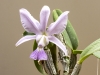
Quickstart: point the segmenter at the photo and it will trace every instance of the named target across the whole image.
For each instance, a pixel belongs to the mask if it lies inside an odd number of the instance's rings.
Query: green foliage
[[[83,50],[72,50],[73,54],[81,54]]]
[[[75,50],[77,49],[79,43],[78,38],[74,29],[72,25],[68,19],[68,21],[66,29],[67,32],[71,41],[74,51]]]
[[[100,59],[100,51],[97,51],[93,53],[93,55]]]
[[[65,29],[61,34],[63,35],[64,43],[71,49],[73,49],[71,41],[67,32],[66,31]]]
[[[34,35],[34,33],[30,33],[26,31],[24,31],[23,34],[23,36],[30,35]]]
[[[56,10],[53,10],[52,14],[54,23],[57,19],[58,17],[57,11],[56,13]]]
[[[79,63],[81,63],[88,57],[93,54],[94,55],[99,58],[100,58],[100,54],[99,56],[100,52],[100,39],[99,39],[95,41],[88,46],[84,49],[80,56]]]

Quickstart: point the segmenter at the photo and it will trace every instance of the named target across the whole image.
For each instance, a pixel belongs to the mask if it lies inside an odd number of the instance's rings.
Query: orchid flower
[[[16,44],[16,46],[17,46],[27,41],[32,40],[36,40],[36,41],[38,45],[37,49],[32,52],[30,56],[30,58],[31,58],[35,60],[47,60],[47,56],[44,50],[44,47],[50,43],[48,42],[51,42],[55,44],[57,46],[64,52],[67,57],[68,54],[66,48],[61,42],[59,39],[54,36],[54,34],[58,34],[62,32],[65,28],[67,24],[68,16],[69,11],[66,11],[62,13],[56,21],[52,23],[47,27],[48,20],[50,13],[50,8],[47,6],[43,6],[43,7],[40,12],[40,23],[33,17],[31,15],[27,10],[23,8],[19,10],[20,14],[21,22],[24,29],[28,32],[34,33],[36,35],[27,35],[21,38]]]

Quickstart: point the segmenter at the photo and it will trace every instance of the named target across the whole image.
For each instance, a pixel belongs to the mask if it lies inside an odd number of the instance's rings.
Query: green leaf
[[[56,11],[57,10],[53,10],[52,14],[53,18],[54,23],[58,18],[59,17]]]
[[[67,25],[66,30],[68,34],[72,44],[74,50],[76,50],[78,46],[79,40],[78,42],[78,38],[74,29],[72,25],[69,20],[68,21]]]
[[[69,48],[73,49],[72,46],[70,39],[65,29],[61,34],[62,34],[64,41],[64,42]],[[60,16],[62,12],[60,11],[61,12],[56,11],[59,10],[58,8],[57,10],[53,10],[53,14],[52,14],[53,16],[53,20],[56,21],[59,16]]]
[[[100,51],[97,51],[93,53],[93,55],[100,59]]]
[[[62,13],[62,11],[60,9],[56,9],[56,13],[58,14],[59,17]]]
[[[45,73],[43,69],[42,64],[41,66],[38,62],[38,60],[34,60],[34,63],[38,71],[43,74]],[[35,40],[34,42],[33,49],[34,51],[37,47],[37,44]]]
[[[79,41],[78,42],[78,38],[74,29],[72,25],[69,20],[68,21],[67,25],[66,30],[71,42],[71,44],[69,44],[67,42],[68,46],[72,47],[70,46],[72,45],[73,48],[74,50],[77,49]],[[62,14],[62,11],[58,9],[56,11],[59,16]],[[67,41],[67,40],[66,39],[66,41]],[[71,48],[71,49],[72,49],[72,48]]]
[[[65,29],[61,34],[63,35],[64,43],[71,49],[73,49],[72,44],[68,35]]]
[[[100,39],[99,39],[95,41],[88,46],[84,49],[80,56],[79,63],[81,63],[88,57],[94,53],[95,55],[95,51],[96,52],[100,50]]]
[[[24,31],[23,36],[30,35],[34,35],[34,33],[30,33],[26,31]]]

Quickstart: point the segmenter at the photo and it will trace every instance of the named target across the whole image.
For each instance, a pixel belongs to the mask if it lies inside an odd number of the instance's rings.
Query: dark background
[[[0,0],[0,75],[37,75],[41,75],[36,69],[34,65],[33,60],[30,59],[29,56],[32,51],[32,47],[33,41],[30,41],[25,43],[21,45],[16,48],[15,45],[15,44],[22,36],[22,34],[24,30],[20,23],[19,10],[21,8],[25,8],[30,11],[30,12],[35,18],[39,20],[39,14],[41,9],[43,5],[48,5],[51,9],[51,11],[56,8],[58,8],[62,10],[63,11],[70,10],[69,19],[73,25],[73,26],[75,29],[79,39],[79,45],[78,49],[83,49],[91,43],[97,39],[100,38],[100,0]],[[97,59],[93,56],[91,56],[83,63],[82,68],[80,74],[81,75],[96,75],[96,67]],[[52,17],[50,17],[48,25],[52,22]]]

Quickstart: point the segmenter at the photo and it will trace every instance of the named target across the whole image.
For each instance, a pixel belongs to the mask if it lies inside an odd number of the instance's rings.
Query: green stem
[[[77,63],[74,68],[71,74],[72,75],[79,75],[79,73],[81,69],[82,64]]]
[[[81,54],[83,51],[84,50],[72,50],[73,54]]]
[[[77,61],[77,55],[72,53],[71,52],[70,62],[69,71],[69,75],[72,73],[73,69],[74,68]]]

